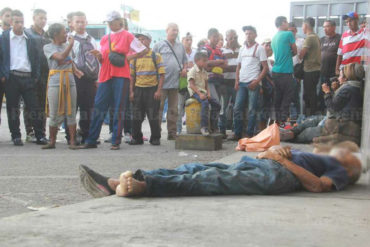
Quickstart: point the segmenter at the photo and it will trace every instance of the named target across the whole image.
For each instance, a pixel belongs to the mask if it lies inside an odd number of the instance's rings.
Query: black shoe
[[[108,180],[109,178],[99,174],[92,170],[86,166],[82,165],[79,166],[80,176],[80,180],[82,185],[90,195],[96,198],[98,198],[108,196],[115,194],[115,191],[112,190],[108,184]]]
[[[97,144],[86,144],[84,145],[79,147],[79,149],[88,149],[97,148]]]
[[[140,145],[144,144],[143,140],[137,141],[139,140],[131,139],[131,141],[127,143],[130,145]]]
[[[241,138],[241,136],[233,134],[229,139],[228,137],[228,140],[233,141],[239,141]]]
[[[20,139],[22,138],[15,138],[12,140],[15,146],[23,146],[24,145],[22,140]]]
[[[44,137],[41,138],[36,140],[36,144],[39,145],[44,145],[48,144],[48,140]]]
[[[158,139],[154,140],[152,140],[151,139],[150,144],[155,146],[160,145],[160,140]]]

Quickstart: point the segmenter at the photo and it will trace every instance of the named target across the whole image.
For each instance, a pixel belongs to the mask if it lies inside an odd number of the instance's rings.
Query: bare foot
[[[145,192],[146,188],[146,183],[144,182],[139,181],[133,178],[132,175],[133,175],[131,171],[127,171],[127,172],[121,174],[120,179],[120,185],[117,186],[116,191],[116,195],[119,196],[124,196],[122,197],[141,195]]]
[[[118,179],[109,178],[107,182],[109,187],[114,191],[116,191],[117,186],[121,183],[120,182]]]

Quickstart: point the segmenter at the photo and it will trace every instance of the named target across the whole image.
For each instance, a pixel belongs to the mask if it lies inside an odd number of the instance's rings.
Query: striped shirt
[[[340,68],[341,68],[347,64],[354,63],[361,63],[362,59],[362,57],[365,53],[366,42],[366,38],[365,29],[361,29],[353,34],[350,29],[349,31],[344,32],[341,38],[337,54],[342,56],[342,62],[340,66]]]
[[[149,87],[158,86],[157,73],[152,57],[152,50],[150,50],[147,54],[142,57],[132,60],[131,59],[130,65],[130,69],[132,78],[134,78],[136,73],[136,77],[135,86],[140,87]],[[165,69],[162,58],[160,54],[156,53],[156,62],[158,70],[158,74],[161,75],[161,74],[165,74]]]

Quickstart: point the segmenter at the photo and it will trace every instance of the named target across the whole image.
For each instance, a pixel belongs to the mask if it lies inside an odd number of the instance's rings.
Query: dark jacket
[[[10,68],[10,30],[6,30],[0,37],[0,57],[1,55],[0,62],[0,78],[4,77],[9,80]],[[38,80],[40,76],[40,56],[37,50],[37,43],[34,38],[25,32],[25,34],[27,37],[26,41],[27,45],[27,50],[29,59],[31,66],[31,75],[34,80]]]
[[[327,107],[329,111],[335,113],[337,119],[353,121],[361,125],[362,116],[363,100],[363,91],[362,82],[354,81],[348,81],[339,88],[335,94],[325,94],[325,102]]]

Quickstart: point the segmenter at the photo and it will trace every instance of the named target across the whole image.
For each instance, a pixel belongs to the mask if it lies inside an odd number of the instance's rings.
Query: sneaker
[[[38,145],[44,145],[48,144],[48,141],[45,137],[41,137],[43,138],[37,139],[35,143]]]
[[[15,138],[12,140],[15,146],[23,146],[24,145],[21,138]]]
[[[127,143],[129,143],[130,142],[132,138],[130,133],[125,133],[123,139],[124,137],[124,142]]]
[[[115,191],[112,190],[108,184],[108,180],[109,178],[97,173],[86,166],[82,165],[79,166],[80,180],[82,185],[90,195],[96,198],[98,198],[108,196],[115,194]]]
[[[209,136],[210,134],[207,128],[203,127],[200,129],[202,136]]]
[[[37,139],[35,136],[36,135],[32,132],[26,136],[26,140],[25,141],[29,143],[36,143]]]
[[[158,140],[152,140],[151,139],[150,144],[156,146],[160,145],[160,140],[156,139]]]
[[[141,145],[145,143],[141,140],[141,141],[133,139],[131,139],[131,141],[127,144],[132,145]]]

